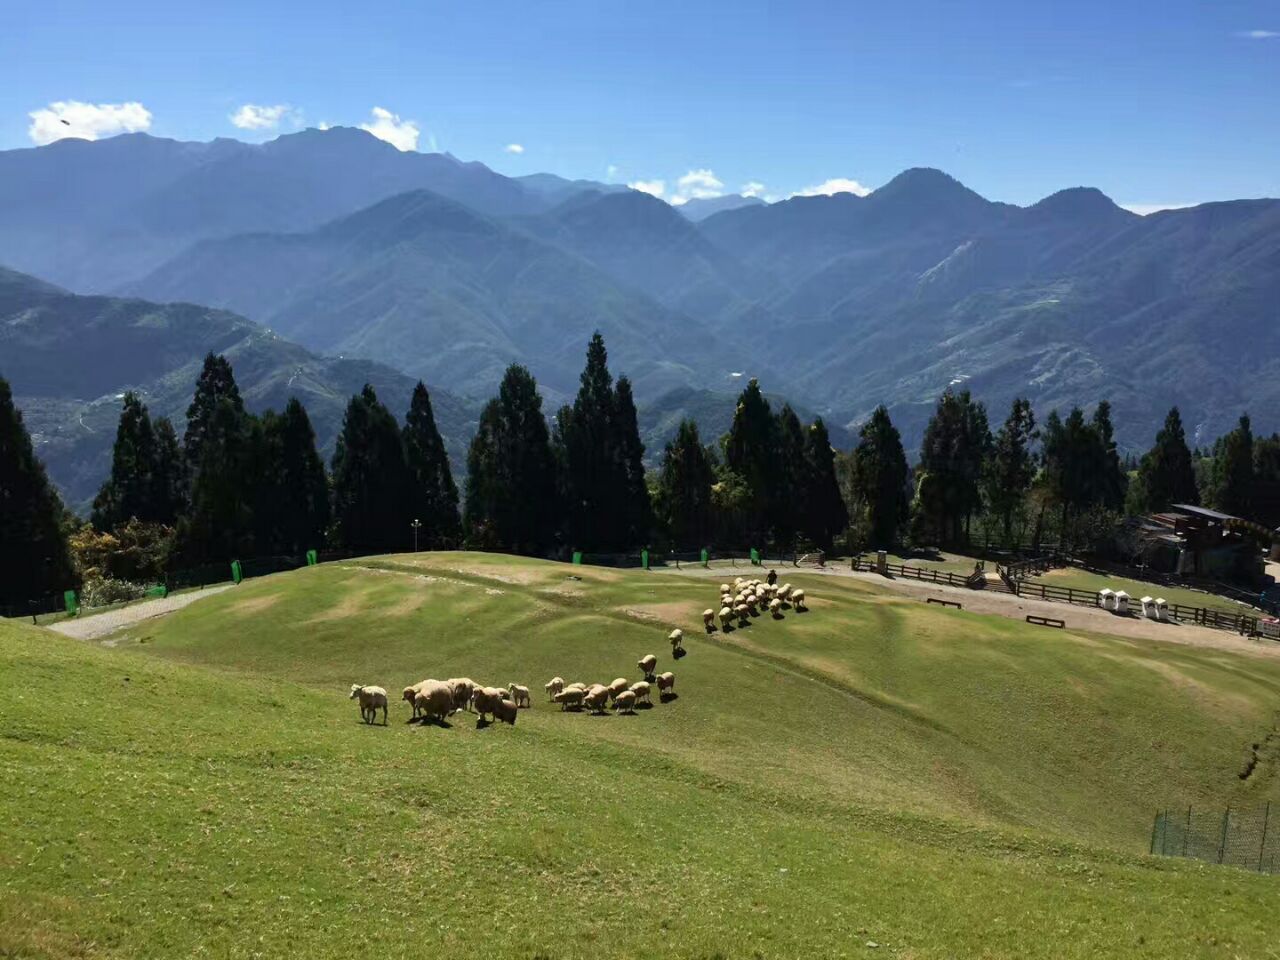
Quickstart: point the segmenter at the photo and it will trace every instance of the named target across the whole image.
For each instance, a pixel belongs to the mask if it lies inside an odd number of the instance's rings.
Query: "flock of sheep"
[[[735,578],[732,588],[726,583],[720,585],[720,606],[718,612],[710,607],[702,612],[704,625],[708,633],[714,632],[717,618],[723,631],[732,631],[735,620],[739,627],[749,625],[750,619],[767,610],[774,619],[783,619],[782,610],[792,608],[797,612],[805,612],[805,591],[787,584],[779,586],[774,582],[776,575],[771,572],[767,582],[754,579]]]
[[[413,707],[413,717],[442,723],[451,714],[464,710],[476,713],[481,723],[487,716],[515,725],[519,709],[532,706],[528,687],[511,682],[506,688],[485,686],[465,677],[445,680],[428,679],[403,689],[403,699]],[[590,713],[603,714],[610,705],[619,713],[634,713],[637,705],[652,705],[651,694],[655,685],[662,701],[674,697],[675,675],[671,671],[656,675],[657,657],[649,653],[636,663],[645,679],[632,683],[620,676],[608,684],[576,682],[568,683],[558,675],[544,685],[550,701],[561,704],[562,711],[587,709]],[[767,582],[739,577],[732,584],[720,584],[720,608],[703,610],[703,623],[707,633],[715,632],[717,619],[725,632],[751,624],[750,620],[767,610],[774,619],[781,619],[783,609],[805,612],[805,590],[775,583],[776,575],[771,572]],[[386,725],[389,702],[385,688],[353,683],[349,698],[358,700],[363,721],[374,724],[379,709]],[[673,659],[684,657],[683,632],[676,628],[669,635]]]

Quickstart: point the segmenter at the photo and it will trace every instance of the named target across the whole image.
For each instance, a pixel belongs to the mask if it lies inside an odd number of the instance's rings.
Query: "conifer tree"
[[[894,545],[909,513],[909,502],[907,488],[909,471],[899,432],[892,423],[886,408],[882,405],[876,408],[868,422],[861,428],[859,442],[853,453],[852,474],[854,500],[865,513],[872,546],[883,549]]]
[[[350,551],[361,553],[404,551],[412,545],[412,534],[408,474],[401,431],[393,415],[379,400],[372,386],[366,384],[361,393],[352,397],[348,405],[332,462],[333,484],[333,515],[339,542]]]
[[[1225,513],[1251,519],[1254,487],[1253,438],[1250,419],[1247,414],[1241,416],[1237,428],[1220,438],[1215,445],[1210,484],[1212,507]]]
[[[43,464],[36,457],[30,436],[14,403],[9,383],[0,376],[0,604],[16,605],[76,586],[63,523],[64,508],[58,495],[48,480]]]
[[[536,382],[525,367],[513,363],[506,371],[496,398],[486,405],[469,452],[465,523],[469,539],[475,544],[530,555],[541,555],[552,547],[560,517],[555,472],[555,460]]]
[[[746,485],[747,501],[743,506],[745,533],[754,543],[764,544],[772,524],[775,492],[779,486],[780,463],[777,454],[777,423],[756,379],[752,378],[739,398],[730,430],[725,440],[725,466]]]
[[[614,395],[612,431],[621,500],[620,518],[623,526],[616,546],[621,549],[637,547],[648,543],[653,525],[653,511],[645,476],[643,459],[645,449],[639,435],[638,418],[630,381],[626,376],[620,376],[617,382]]]
[[[190,510],[180,523],[175,551],[185,562],[192,563],[230,560],[253,555],[255,551],[253,505],[257,490],[254,467],[254,438],[255,424],[235,398],[224,394],[203,412],[198,444],[199,457],[194,466]]]
[[[97,530],[109,532],[133,518],[146,522],[159,520],[160,506],[152,502],[156,492],[154,475],[157,459],[157,451],[153,427],[147,408],[136,394],[131,391],[125,394],[112,453],[111,472],[93,502],[91,521]]]
[[[848,527],[849,519],[847,509],[841,494],[836,472],[835,454],[824,422],[819,416],[806,431],[804,452],[806,487],[801,496],[800,503],[803,533],[823,550],[829,550],[835,538]]]
[[[797,533],[804,523],[804,499],[811,485],[805,452],[806,447],[804,430],[797,415],[789,404],[784,404],[777,417],[775,432],[776,445],[774,487],[768,491],[771,505],[770,518],[774,541],[780,545],[789,546],[793,544]]]
[[[1013,401],[1009,415],[994,439],[991,453],[984,468],[983,485],[987,504],[999,523],[1003,543],[1007,546],[1013,544],[1015,519],[1022,507],[1035,476],[1035,460],[1030,446],[1037,436],[1035,418],[1030,401],[1019,398]]]
[[[1093,450],[1092,455],[1093,466],[1090,472],[1088,503],[1114,511],[1122,509],[1125,501],[1128,480],[1117,449],[1111,417],[1111,407],[1109,401],[1103,400],[1098,403],[1089,425]]]
[[[423,524],[419,542],[424,548],[437,549],[457,546],[461,535],[457,488],[453,479],[447,453],[435,421],[429,393],[420,380],[415,387],[403,430],[406,462],[409,478],[409,512]]]
[[[981,506],[980,488],[982,469],[991,441],[985,407],[972,399],[968,390],[957,393],[948,390],[943,394],[925,431],[921,452],[921,470],[914,521],[916,538],[956,545],[967,541],[969,518]]]
[[[665,447],[658,482],[658,507],[671,544],[678,549],[693,549],[708,545],[712,534],[712,487],[715,481],[713,464],[701,440],[696,423],[688,418],[680,422],[675,437]]]
[[[153,422],[155,453],[152,468],[152,489],[151,498],[154,521],[172,527],[187,510],[186,497],[187,482],[186,463],[173,424],[168,417],[160,417]]]
[[[323,546],[330,517],[329,489],[323,461],[317,449],[314,430],[306,410],[296,398],[291,398],[282,416],[275,421],[278,430],[280,509],[277,548],[291,554],[298,555]]]
[[[201,460],[203,444],[219,401],[226,399],[237,414],[244,414],[244,406],[229,362],[223,355],[216,355],[211,352],[204,359],[202,370],[197,382],[192,402],[187,411],[187,423],[184,439],[184,452],[189,470],[194,474]]]
[[[1168,413],[1163,426],[1157,434],[1153,447],[1140,460],[1134,484],[1132,508],[1135,513],[1163,512],[1176,502],[1195,505],[1199,502],[1191,453],[1186,442],[1184,429],[1179,410],[1175,405]]]

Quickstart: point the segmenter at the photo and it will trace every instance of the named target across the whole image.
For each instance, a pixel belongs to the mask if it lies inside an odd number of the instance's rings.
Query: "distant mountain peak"
[[[883,186],[874,191],[870,196],[881,202],[887,199],[908,198],[933,202],[938,202],[956,198],[971,199],[985,199],[945,172],[934,168],[918,167],[904,170]]]
[[[1101,191],[1093,187],[1073,187],[1058,191],[1044,198],[1026,209],[1027,216],[1034,221],[1049,220],[1063,220],[1092,221],[1123,218],[1131,219],[1137,216],[1122,209]]]
[[[718,213],[739,208],[764,205],[765,201],[759,197],[730,194],[721,197],[692,199],[676,208],[682,216],[691,221],[697,222]]]

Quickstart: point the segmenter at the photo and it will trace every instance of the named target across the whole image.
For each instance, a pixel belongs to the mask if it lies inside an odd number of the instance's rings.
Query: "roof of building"
[[[1171,504],[1172,508],[1181,512],[1197,515],[1220,521],[1234,520],[1241,519],[1231,515],[1223,513],[1207,508],[1185,504]]]

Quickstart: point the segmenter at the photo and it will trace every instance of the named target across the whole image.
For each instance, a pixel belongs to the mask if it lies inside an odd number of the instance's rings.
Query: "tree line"
[[[1125,460],[1117,450],[1110,404],[1101,401],[1088,417],[1079,407],[1038,422],[1029,400],[1017,399],[994,432],[985,407],[967,391],[945,391],[926,425],[917,463],[911,466],[887,408],[879,406],[862,425],[852,451],[835,451],[822,418],[805,425],[788,404],[775,412],[754,379],[745,385],[726,435],[708,443],[693,420],[682,421],[653,469],[647,470],[630,380],[613,379],[603,338],[597,332],[589,343],[577,395],[548,419],[533,374],[513,363],[482,412],[467,454],[463,508],[427,390],[418,382],[402,425],[369,385],[350,399],[328,468],[321,456],[306,408],[294,397],[281,412],[247,412],[228,359],[211,353],[203,362],[181,438],[168,418],[151,416],[139,395],[125,394],[107,479],[94,500],[88,528],[66,511],[44,472],[5,380],[0,390],[0,603],[19,601],[65,588],[87,569],[125,577],[249,556],[301,553],[325,547],[357,553],[468,547],[545,556],[654,549],[694,550],[704,546],[862,550],[910,544],[958,547],[980,537],[996,544],[1021,544],[1046,538],[1086,548],[1104,538],[1120,515],[1160,511],[1176,503],[1202,503],[1273,526],[1280,520],[1280,435],[1255,439],[1247,416],[1209,449],[1192,450],[1176,407],[1142,458]]]

